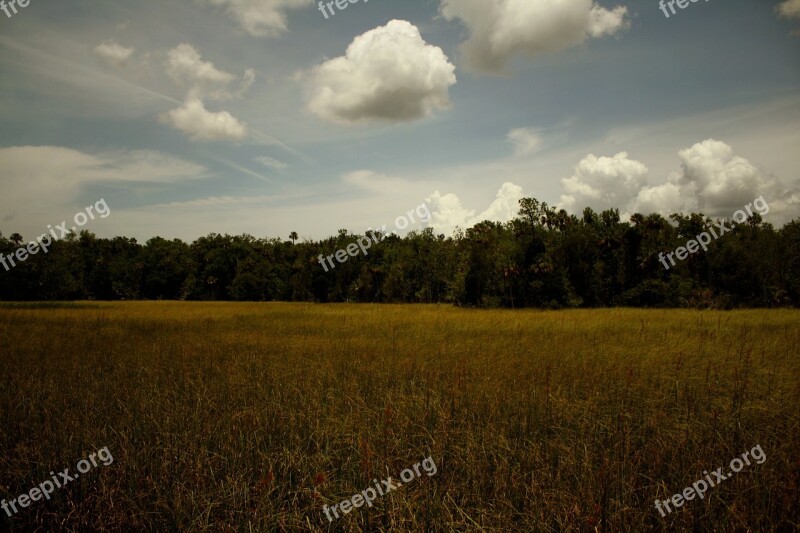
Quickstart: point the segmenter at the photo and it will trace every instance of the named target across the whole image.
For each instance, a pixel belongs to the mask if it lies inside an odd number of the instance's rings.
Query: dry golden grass
[[[697,312],[668,310],[480,311],[441,306],[336,305],[134,302],[85,304],[0,304],[0,498],[11,499],[106,445],[116,462],[96,469],[10,519],[0,510],[0,529],[155,531],[640,531],[644,530],[795,531],[800,523],[800,311]],[[431,454],[438,470],[329,525],[321,509],[358,493],[377,479],[393,476]],[[754,464],[663,519],[654,508],[654,499],[665,499],[759,443],[767,462]]]

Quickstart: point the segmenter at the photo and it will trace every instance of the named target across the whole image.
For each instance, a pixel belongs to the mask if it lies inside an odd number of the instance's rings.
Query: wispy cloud
[[[279,37],[288,31],[286,10],[297,9],[313,5],[313,0],[199,0],[199,2],[221,7],[234,19],[247,34],[257,37]]]
[[[532,128],[517,128],[512,130],[507,134],[507,138],[514,146],[515,154],[519,156],[529,155],[539,150],[541,146],[542,140],[540,133],[536,130]]]
[[[290,167],[288,164],[271,157],[265,156],[254,157],[253,160],[268,168],[278,171],[282,171]]]
[[[135,48],[131,47],[125,47],[113,40],[108,40],[103,42],[94,49],[95,54],[101,59],[114,66],[120,67],[126,64],[126,63],[135,52]]]

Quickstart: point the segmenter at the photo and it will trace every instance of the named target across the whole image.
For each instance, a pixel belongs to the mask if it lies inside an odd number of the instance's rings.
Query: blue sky
[[[34,0],[11,17],[0,13],[0,231],[32,237],[103,197],[113,213],[85,227],[101,236],[177,237],[189,240],[211,232],[287,238],[290,230],[310,239],[387,223],[425,201],[434,215],[430,225],[443,234],[485,219],[505,221],[515,214],[519,197],[533,196],[573,212],[619,206],[623,214],[693,210],[724,217],[761,195],[771,205],[767,220],[779,225],[800,215],[800,128],[800,0],[714,0],[692,3],[666,18],[655,0],[374,0],[352,4],[326,19],[311,0],[219,0],[137,1]]]

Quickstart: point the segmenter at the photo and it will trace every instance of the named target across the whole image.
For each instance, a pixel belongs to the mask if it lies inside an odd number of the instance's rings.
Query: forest
[[[518,216],[507,223],[483,222],[447,237],[428,228],[402,236],[386,235],[371,249],[326,272],[317,260],[356,241],[361,235],[342,229],[336,235],[319,241],[299,239],[294,231],[288,239],[210,234],[190,243],[154,237],[142,245],[131,237],[99,238],[87,230],[53,243],[47,254],[40,253],[8,270],[0,269],[0,300],[139,300],[448,303],[463,306],[521,308],[677,307],[727,309],[742,307],[797,307],[800,303],[800,218],[777,229],[756,214],[710,244],[706,252],[695,253],[668,270],[659,261],[659,253],[670,253],[713,225],[714,220],[701,214],[635,215],[623,222],[616,208],[598,213],[587,207],[579,218],[532,198],[521,199]],[[0,235],[0,254],[9,255],[26,242],[20,234]]]

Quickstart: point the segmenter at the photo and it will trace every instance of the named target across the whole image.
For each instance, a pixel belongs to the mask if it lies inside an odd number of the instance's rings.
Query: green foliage
[[[756,215],[709,244],[708,251],[696,253],[667,270],[658,259],[712,227],[713,221],[702,214],[672,214],[671,222],[659,215],[633,214],[628,222],[621,221],[618,209],[597,213],[587,207],[579,218],[532,198],[521,199],[518,217],[508,223],[482,222],[451,237],[436,235],[430,228],[403,236],[388,235],[366,252],[326,270],[317,261],[363,238],[344,229],[323,241],[299,240],[294,231],[289,240],[210,234],[191,243],[154,237],[143,246],[129,238],[99,239],[87,231],[55,243],[49,253],[36,255],[5,273],[0,267],[0,300],[144,299],[417,303],[451,303],[474,307],[543,308],[633,306],[727,308],[743,306],[766,307],[800,305],[800,221],[793,222],[778,231]],[[24,239],[16,233],[9,239],[0,236],[0,253],[11,254]]]

